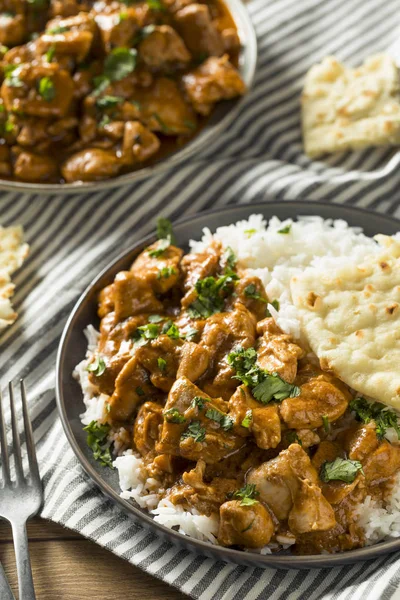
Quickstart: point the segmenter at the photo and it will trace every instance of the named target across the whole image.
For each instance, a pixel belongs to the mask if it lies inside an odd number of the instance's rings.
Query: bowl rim
[[[67,416],[62,384],[63,380],[63,364],[68,344],[68,339],[77,318],[89,295],[102,279],[115,269],[119,263],[133,256],[155,240],[157,236],[153,233],[141,238],[113,259],[87,286],[76,302],[63,329],[58,348],[56,363],[56,400],[58,410],[67,439],[82,467],[100,490],[126,513],[148,528],[153,530],[172,541],[179,546],[184,546],[190,550],[238,564],[259,565],[289,569],[294,568],[328,568],[374,558],[378,556],[400,550],[400,539],[389,540],[370,546],[341,553],[326,555],[299,555],[273,554],[263,555],[253,552],[247,552],[215,545],[188,537],[155,521],[148,512],[123,499],[96,471],[84,455],[75,436]],[[247,208],[249,214],[268,211],[269,219],[282,204],[295,211],[295,217],[301,215],[301,210],[305,209],[309,215],[311,206],[317,216],[320,207],[339,209],[343,214],[335,218],[345,218],[352,215],[366,215],[378,217],[381,223],[386,220],[388,224],[398,223],[400,231],[400,220],[392,216],[381,214],[362,208],[320,201],[272,201],[241,205],[243,209]],[[225,213],[240,205],[228,205],[224,207],[189,215],[174,222],[174,226],[180,226],[197,219],[202,220],[211,215],[216,216],[221,213]]]
[[[181,148],[154,164],[123,175],[95,182],[81,182],[60,184],[32,183],[0,179],[0,189],[12,192],[43,194],[59,194],[68,195],[102,191],[111,188],[123,187],[151,176],[156,176],[164,173],[192,156],[231,124],[241,110],[247,99],[254,82],[258,60],[258,46],[256,32],[248,10],[242,0],[221,0],[226,4],[237,27],[241,43],[241,50],[239,58],[239,70],[247,86],[246,94],[230,101],[223,101],[216,106],[216,111],[231,104],[225,115],[215,123],[206,124],[199,134]]]

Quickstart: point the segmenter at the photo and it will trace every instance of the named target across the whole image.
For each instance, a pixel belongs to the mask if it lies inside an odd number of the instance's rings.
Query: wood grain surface
[[[78,535],[51,522],[36,518],[28,523],[28,532],[33,575],[37,600],[113,600],[123,598],[131,600],[183,600],[188,597],[159,581],[104,549]],[[6,522],[0,522],[0,559],[16,598],[18,598],[17,579],[11,530]]]

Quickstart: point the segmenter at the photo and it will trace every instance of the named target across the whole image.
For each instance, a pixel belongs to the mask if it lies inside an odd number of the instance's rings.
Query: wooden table
[[[77,534],[45,520],[37,518],[29,522],[28,531],[32,566],[37,600],[114,600],[118,598],[126,598],[130,600],[183,600],[187,597],[165,584],[153,578],[132,565]],[[17,599],[17,580],[11,529],[5,522],[0,522],[0,559]]]

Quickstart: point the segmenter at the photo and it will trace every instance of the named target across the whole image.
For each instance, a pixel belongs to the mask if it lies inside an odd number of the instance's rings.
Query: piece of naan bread
[[[15,321],[18,315],[14,311],[10,300],[14,292],[15,286],[11,281],[11,275],[21,266],[29,251],[29,245],[23,242],[23,230],[21,226],[16,226],[5,228],[0,225],[0,331],[4,329]]]
[[[292,278],[291,291],[294,303],[299,312],[303,334],[320,361],[322,368],[332,372],[347,384],[362,394],[375,399],[400,410],[400,242],[386,236],[377,236],[377,240],[384,247],[378,255],[372,256],[359,265],[350,263],[322,274],[320,269],[309,267],[300,275]]]
[[[383,53],[367,59],[363,65],[356,69],[348,68],[332,56],[327,57],[319,64],[312,67],[306,75],[302,98],[302,124],[305,153],[311,157],[317,157],[325,153],[359,149],[371,146],[392,145],[400,144],[400,86],[399,73],[393,58]]]

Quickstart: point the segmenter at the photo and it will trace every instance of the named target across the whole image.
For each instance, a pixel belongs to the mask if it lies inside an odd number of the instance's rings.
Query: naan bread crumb
[[[305,153],[311,157],[317,157],[323,154],[375,146],[400,144],[400,85],[398,69],[393,59],[389,55],[381,54],[369,58],[357,69],[348,68],[332,56],[328,56],[319,64],[312,67],[306,75],[302,99],[302,122]]]
[[[320,269],[309,267],[301,274],[292,278],[291,291],[294,303],[300,315],[302,330],[311,348],[320,360],[321,367],[333,373],[357,392],[400,410],[400,241],[386,236],[377,236],[377,241],[385,248],[360,264],[349,263],[322,273]]]
[[[10,300],[14,292],[15,286],[11,281],[11,275],[21,266],[29,251],[29,245],[23,242],[23,230],[21,226],[16,226],[5,228],[0,225],[0,330],[4,329],[15,321],[18,315],[14,311]]]

